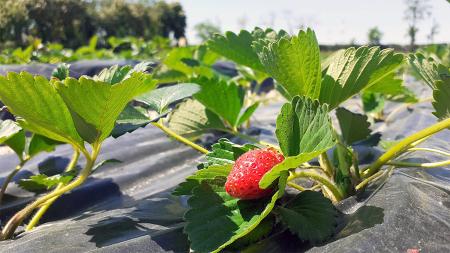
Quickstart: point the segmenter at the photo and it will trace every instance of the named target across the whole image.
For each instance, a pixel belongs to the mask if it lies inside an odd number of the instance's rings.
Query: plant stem
[[[296,178],[307,178],[315,181],[321,184],[329,189],[332,194],[335,201],[339,201],[343,199],[343,195],[335,184],[328,178],[315,172],[310,170],[305,170],[307,171],[300,171],[292,173],[288,178],[288,182]]]
[[[391,165],[399,167],[409,167],[428,168],[433,168],[446,166],[450,165],[450,160],[446,160],[446,161],[437,162],[429,163],[415,163],[396,161],[391,161],[386,163],[387,165]]]
[[[200,152],[205,154],[209,153],[209,151],[199,145],[198,145],[191,141],[186,138],[179,135],[170,129],[165,126],[164,126],[162,122],[152,122],[152,124],[160,129],[164,132],[169,136],[182,143],[191,147]]]
[[[334,176],[334,171],[333,167],[330,162],[330,161],[326,152],[323,152],[323,153],[319,155],[319,163],[326,174],[331,178]]]
[[[381,170],[369,177],[364,180],[355,187],[356,191],[360,190],[361,189],[365,186],[371,182],[378,180],[381,177],[390,171],[390,169],[386,170]]]
[[[431,148],[419,148],[421,147],[417,148],[413,147],[414,148],[409,148],[408,151],[420,151],[431,152],[439,154],[446,156],[450,156],[450,153],[440,150]]]
[[[85,182],[85,181],[91,173],[92,168],[95,164],[96,159],[100,150],[100,145],[96,144],[93,144],[93,148],[92,155],[86,155],[86,165],[81,171],[78,177],[73,181],[57,190],[56,189],[50,193],[37,199],[37,200],[30,204],[20,211],[15,214],[6,224],[1,233],[1,240],[9,239],[13,236],[14,232],[17,228],[34,210],[54,197],[58,197],[63,194],[67,192],[72,190],[80,185]],[[87,153],[86,151],[82,153]]]
[[[3,197],[9,184],[17,173],[21,170],[24,165],[29,159],[28,157],[24,159],[19,160],[21,161],[20,162],[15,168],[5,179],[5,180],[2,185],[0,192],[0,205],[1,205]]]
[[[369,177],[378,172],[380,168],[392,159],[396,157],[408,148],[410,144],[432,135],[438,132],[450,127],[450,117],[444,120],[413,134],[403,139],[403,140],[396,144],[388,150],[381,156],[372,164],[368,168],[368,169],[362,172],[364,178]]]
[[[304,191],[307,190],[303,187],[299,185],[292,182],[287,182],[287,185],[291,187],[300,191]]]
[[[27,226],[25,230],[28,231],[32,230],[39,222],[42,217],[46,212],[51,205],[59,198],[59,196],[53,198],[49,200],[42,206],[39,209],[35,214]],[[74,148],[74,152],[73,154],[70,162],[67,166],[65,171],[68,172],[72,170],[73,170],[77,163],[80,153],[80,152],[75,146]],[[61,183],[54,189],[58,190],[62,188],[65,184]]]

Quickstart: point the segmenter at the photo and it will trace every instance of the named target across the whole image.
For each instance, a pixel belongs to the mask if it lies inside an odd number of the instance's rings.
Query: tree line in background
[[[182,7],[179,3],[167,3],[163,1],[155,0],[128,1],[124,0],[87,0],[83,1],[77,0],[2,0],[0,7],[0,48],[23,46],[29,45],[33,38],[40,38],[44,42],[58,42],[69,48],[75,48],[87,44],[90,38],[95,35],[104,38],[114,36],[118,37],[133,36],[150,39],[156,36],[168,37],[172,36],[177,40],[185,35],[186,17]]]

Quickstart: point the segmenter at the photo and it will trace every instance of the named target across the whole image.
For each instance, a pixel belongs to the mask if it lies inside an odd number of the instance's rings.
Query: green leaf
[[[200,87],[196,84],[190,83],[183,83],[175,85],[156,89],[149,92],[141,95],[136,98],[137,101],[144,103],[154,110],[161,114],[165,113],[167,111],[167,107],[174,102],[178,101],[191,96],[199,91]]]
[[[207,154],[206,154],[205,158],[207,162],[200,165],[200,167],[205,166],[203,167],[208,167],[214,165],[218,165],[231,164],[238,159],[241,155],[250,150],[258,148],[257,146],[251,144],[239,145],[232,142],[225,138],[221,138],[218,142],[212,145],[212,150]]]
[[[403,55],[399,53],[394,53],[393,49],[387,49],[381,50],[377,47],[361,47],[357,49],[351,48],[340,52],[334,59],[327,69],[322,81],[319,99],[320,102],[329,104],[331,109],[335,108],[340,104],[361,91],[370,87],[395,71],[403,63]]]
[[[239,117],[239,119],[237,123],[237,126],[239,126],[244,123],[251,117],[258,107],[259,106],[259,102],[257,102],[253,104],[246,109],[245,110]]]
[[[191,243],[191,249],[197,252],[218,252],[234,242],[248,234],[259,225],[264,218],[270,214],[275,205],[276,200],[283,195],[287,177],[285,173],[279,183],[279,190],[270,198],[254,200],[241,200],[234,198],[227,194],[224,188],[225,180],[218,180],[212,181],[208,184],[204,182],[193,190],[193,196],[187,201],[191,208],[185,215],[186,225],[184,231],[188,236]]]
[[[322,242],[331,237],[336,231],[338,211],[337,211],[329,199],[325,198],[320,192],[304,191],[299,194],[285,206],[279,208],[281,220],[289,229],[289,230],[298,235],[301,239],[314,243]]]
[[[22,129],[17,123],[11,120],[3,120],[5,121],[0,121],[0,144],[3,144],[4,142],[20,132]]]
[[[56,68],[52,71],[51,76],[60,80],[64,80],[65,78],[69,77],[69,72],[70,64],[64,63],[59,63]]]
[[[145,61],[138,64],[133,67],[127,65],[120,67],[117,65],[111,66],[110,68],[106,68],[102,70],[99,74],[94,76],[93,78],[94,80],[111,84],[111,85],[119,83],[129,78],[130,78],[133,73],[144,73],[149,68],[151,64],[150,62],[145,62]],[[64,79],[59,79],[62,80]]]
[[[325,104],[321,105],[317,100],[312,100],[305,97],[299,97],[297,96],[289,103],[284,104],[277,119],[276,135],[282,151],[285,156],[295,156],[302,153],[307,153],[315,151],[325,151],[333,146],[334,140],[333,142],[332,128],[328,112],[328,106]]]
[[[154,88],[157,82],[152,80],[151,76],[141,73],[134,73],[131,77],[119,83],[113,85],[103,82],[97,81],[83,77],[78,80],[72,78],[68,78],[63,82],[57,82],[56,85],[58,91],[68,106],[75,120],[77,129],[84,139],[90,143],[98,141],[102,141],[109,136],[115,124],[116,119],[126,106],[134,97]],[[90,98],[84,100],[83,97]]]
[[[450,75],[444,77],[441,77],[444,79],[441,81],[436,81],[435,84],[435,88],[436,88],[433,92],[433,96],[434,100],[432,104],[435,110],[434,115],[441,120],[445,119],[450,118]]]
[[[439,64],[432,58],[431,57],[427,58],[423,55],[421,53],[417,53],[415,54],[411,54],[408,56],[409,62],[414,71],[424,80],[426,84],[432,88],[433,90],[436,89],[435,82],[440,79],[439,73],[437,69]]]
[[[350,169],[353,165],[353,154],[351,149],[340,143],[337,143],[336,147],[333,153],[333,163],[336,169],[335,171],[334,180],[336,184],[344,196],[351,196],[354,192],[352,182],[352,177]]]
[[[386,98],[393,101],[409,103],[413,103],[418,101],[414,93],[410,90],[403,86],[403,80],[396,77],[396,73],[392,72],[392,73],[388,75],[376,83],[372,86],[364,90],[363,95],[370,96],[365,93],[379,93],[371,96],[382,97],[377,94],[382,94],[386,96]]]
[[[363,106],[363,109],[365,113],[374,113],[374,114],[382,112],[384,109],[385,101],[385,97],[383,94],[377,93],[367,92],[363,92],[361,95],[362,102]]]
[[[198,84],[201,86],[201,90],[193,96],[208,109],[225,119],[233,127],[237,126],[241,110],[243,106],[244,92],[235,82],[229,82],[215,78],[211,79],[201,77],[191,81]]]
[[[168,124],[169,128],[178,134],[188,138],[195,139],[201,135],[209,131],[214,130],[222,130],[226,129],[226,128],[221,120],[216,114],[205,108],[201,103],[196,100],[189,99],[179,104],[177,108],[171,113],[169,117]]]
[[[354,143],[365,139],[370,136],[371,131],[367,116],[360,114],[354,113],[344,108],[339,107],[336,111],[336,115],[340,126],[342,137],[346,144],[350,145]]]
[[[127,133],[130,133],[142,127],[144,127],[152,121],[149,118],[146,114],[146,110],[142,108],[138,107],[134,107],[129,104],[125,108],[118,117],[116,121],[115,126],[111,133],[111,134],[115,139]]]
[[[19,124],[23,127],[31,131],[58,141],[75,144],[80,147],[84,144],[76,129],[69,110],[62,99],[53,86],[48,80],[41,76],[34,77],[27,73],[23,72],[19,74],[11,72],[6,77],[0,76],[0,100],[7,105],[9,110],[15,115],[20,117],[18,120]],[[86,96],[77,96],[78,99]]]
[[[30,157],[32,157],[36,155],[41,152],[50,152],[55,150],[55,146],[61,143],[56,141],[55,141],[44,136],[36,134],[33,134],[29,141],[28,150],[27,152]]]
[[[217,178],[220,178],[225,181],[227,177],[231,170],[233,165],[230,163],[227,164],[217,165],[212,165],[206,168],[199,170],[193,175],[187,177],[185,182],[183,182],[174,190],[172,194],[177,196],[186,195],[192,195],[194,188],[199,186],[204,181],[209,181],[213,180]]]
[[[27,179],[23,179],[19,181],[18,185],[23,189],[33,192],[39,192],[43,191],[48,190],[55,187],[60,183],[66,184],[70,182],[76,175],[78,171],[71,171],[52,176],[48,176],[43,174],[34,175]]]
[[[291,97],[298,95],[303,95],[312,98],[319,98],[321,79],[320,50],[315,34],[310,28],[305,31],[300,31],[297,36],[293,36],[289,38],[284,37],[276,41],[263,40],[259,40],[254,44],[254,48],[261,62],[264,66],[267,73],[271,76],[284,87]]]
[[[263,72],[265,71],[264,66],[261,64],[257,55],[252,48],[252,44],[259,39],[268,38],[274,39],[278,37],[285,36],[286,34],[283,30],[278,34],[272,30],[269,29],[265,31],[259,28],[257,28],[251,33],[242,29],[238,34],[229,31],[222,35],[217,34],[213,35],[211,39],[207,43],[208,47],[213,51],[239,64],[244,65],[258,71]]]

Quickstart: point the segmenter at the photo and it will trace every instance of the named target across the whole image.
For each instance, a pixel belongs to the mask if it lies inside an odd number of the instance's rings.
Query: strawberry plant
[[[416,147],[435,133],[450,128],[450,79],[449,68],[419,54],[406,57],[412,66],[433,90],[433,105],[438,122],[391,145],[386,152],[367,165],[360,164],[357,151],[352,148],[352,144],[363,141],[369,142],[372,136],[367,116],[355,113],[343,108],[342,104],[355,95],[374,92],[395,96],[405,94],[400,82],[396,81],[395,72],[405,61],[405,56],[390,49],[381,50],[377,47],[350,48],[340,52],[327,61],[325,66],[320,63],[319,47],[314,32],[309,29],[294,36],[282,35],[268,38],[260,37],[243,30],[239,35],[228,33],[224,36],[218,35],[214,38],[213,47],[228,57],[268,75],[276,80],[280,90],[289,101],[282,106],[276,121],[277,150],[258,144],[237,145],[225,139],[220,140],[205,157],[206,161],[199,165],[199,170],[176,188],[173,194],[189,196],[189,209],[184,216],[186,223],[184,230],[191,243],[191,249],[197,252],[216,252],[226,249],[238,249],[278,231],[288,230],[303,240],[312,244],[324,242],[336,232],[338,212],[333,204],[364,190],[367,186],[383,177],[397,167],[409,167],[430,168],[450,165],[450,160],[428,163],[414,163],[403,160],[407,155],[418,151],[438,153],[448,157],[448,152],[432,148]],[[339,127],[332,125],[330,113],[335,113]],[[201,101],[202,97],[193,95]],[[293,195],[293,189],[299,192]]]
[[[41,183],[48,184],[49,188],[54,188],[51,192],[38,198],[14,215],[5,225],[0,235],[2,239],[7,239],[12,237],[17,227],[38,208],[38,210],[27,226],[27,230],[32,229],[53,202],[60,196],[84,183],[95,168],[103,163],[96,164],[97,157],[100,152],[103,141],[110,136],[116,124],[116,120],[127,105],[133,98],[154,88],[156,83],[152,76],[143,72],[148,64],[140,64],[133,68],[127,66],[120,68],[116,66],[103,71],[98,75],[92,78],[84,76],[78,79],[68,77],[62,80],[55,78],[49,80],[41,76],[33,76],[25,72],[8,74],[0,77],[0,99],[15,116],[18,123],[22,128],[55,141],[71,145],[74,151],[73,157],[66,170],[67,174],[45,180],[45,178],[39,177],[32,179]],[[80,154],[84,156],[86,160],[84,167],[76,174],[71,174]]]

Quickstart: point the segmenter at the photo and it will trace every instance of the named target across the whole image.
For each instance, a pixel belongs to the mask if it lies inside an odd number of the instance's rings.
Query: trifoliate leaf
[[[180,103],[176,109],[169,115],[168,125],[171,130],[178,134],[191,139],[196,139],[201,135],[209,131],[214,130],[222,130],[226,129],[226,128],[220,118],[214,113],[205,108],[201,103],[196,100],[189,99],[184,102]]]
[[[9,110],[15,115],[19,117],[18,122],[25,128],[33,132],[61,142],[71,143],[80,147],[84,144],[76,129],[69,110],[63,100],[57,92],[53,85],[51,85],[47,79],[41,76],[34,77],[27,73],[23,72],[19,74],[11,72],[6,77],[0,76],[0,100],[7,105]],[[79,99],[86,95],[85,94],[75,97],[84,104],[86,100]]]
[[[357,49],[351,48],[340,52],[334,59],[327,69],[323,77],[321,87],[319,99],[320,103],[328,103],[331,109],[335,108],[340,104],[361,91],[370,87],[375,84],[400,67],[403,61],[403,55],[395,52],[391,49],[387,49],[381,50],[377,47],[361,47]]]
[[[432,104],[435,110],[436,111],[432,113],[441,120],[445,119],[450,118],[450,75],[448,76],[442,76],[443,80],[441,82],[440,80],[435,82],[435,89],[433,92],[433,96],[434,100]]]
[[[214,76],[214,72],[212,68],[204,63],[199,61],[198,59],[194,59],[196,51],[196,47],[181,47],[177,48],[174,48],[168,53],[166,57],[163,61],[163,63],[168,69],[177,71],[182,73],[190,77],[195,76],[205,76],[210,78]]]
[[[199,91],[200,87],[196,84],[190,83],[184,83],[171,86],[159,88],[143,94],[137,97],[136,100],[140,102],[144,103],[154,110],[160,114],[165,113],[169,105],[175,102],[191,96]]]
[[[303,240],[313,243],[317,243],[322,242],[331,237],[335,232],[337,224],[337,215],[339,214],[329,199],[325,198],[321,193],[312,191],[306,191],[300,193],[284,207],[280,207],[279,209],[281,220],[289,229],[291,231],[299,236]]]
[[[246,66],[263,73],[265,70],[264,66],[261,64],[257,55],[252,48],[253,43],[260,39],[274,39],[288,35],[283,31],[277,34],[275,31],[269,29],[265,31],[259,28],[257,28],[252,32],[241,30],[238,35],[230,31],[225,33],[225,35],[215,34],[207,43],[208,47],[213,51],[233,61],[238,64]]]
[[[340,127],[342,136],[346,144],[350,145],[358,141],[364,140],[369,136],[371,132],[370,127],[367,116],[360,114],[354,113],[344,108],[339,107],[336,111],[336,115],[339,122]]]
[[[203,183],[193,190],[193,196],[187,201],[191,208],[185,215],[186,225],[184,231],[188,236],[191,243],[191,249],[197,252],[218,252],[234,242],[248,234],[259,225],[266,216],[270,214],[275,205],[276,200],[283,195],[287,177],[285,173],[279,183],[279,189],[272,197],[255,200],[241,200],[231,197],[224,189],[225,180],[218,180],[207,183]]]
[[[23,189],[33,192],[39,192],[51,189],[51,188],[56,187],[59,183],[66,184],[70,182],[76,175],[78,171],[72,171],[52,176],[47,176],[43,174],[34,175],[27,179],[23,179],[19,181],[18,185]]]
[[[60,63],[62,64],[57,65],[57,67],[52,71],[51,76],[60,80],[64,80],[65,78],[69,77],[69,72],[70,64],[64,63]]]
[[[214,165],[233,164],[242,154],[250,150],[258,148],[258,147],[251,144],[240,145],[233,143],[227,139],[223,138],[216,143],[212,145],[212,149],[207,155],[206,153],[205,159],[208,161],[200,166],[207,167]]]
[[[138,107],[134,107],[129,104],[125,108],[118,117],[116,121],[115,126],[111,133],[114,138],[118,138],[126,133],[130,133],[142,127],[144,127],[152,121],[149,118],[146,114],[146,110],[142,108]]]
[[[214,78],[215,79],[199,78],[192,80],[192,82],[201,85],[201,90],[193,96],[208,109],[225,119],[232,127],[236,127],[237,125],[241,110],[243,106],[244,92],[236,83]]]
[[[183,182],[174,190],[172,194],[177,196],[186,195],[192,195],[192,190],[196,187],[200,186],[203,181],[213,180],[217,178],[226,179],[232,168],[233,164],[224,164],[220,165],[216,164],[217,165],[212,165],[206,168],[199,170],[193,175],[187,177],[185,182]]]
[[[312,98],[319,98],[321,78],[320,52],[318,43],[314,32],[310,29],[304,31],[300,31],[298,35],[290,38],[284,37],[276,41],[259,40],[254,44],[254,48],[261,62],[264,66],[267,73],[271,76],[284,87],[291,97],[298,95],[303,95]]]
[[[157,83],[150,76],[142,73],[134,73],[131,77],[119,83],[111,85],[107,83],[94,80],[82,77],[78,80],[72,78],[68,78],[63,82],[57,82],[56,85],[58,91],[68,106],[75,121],[77,129],[84,139],[90,143],[97,141],[102,141],[109,136],[115,124],[116,119],[130,101],[135,97],[154,88]],[[83,96],[90,99],[82,100]]]
[[[323,151],[332,147],[333,143],[332,127],[328,113],[328,106],[325,104],[321,105],[317,100],[312,100],[305,97],[299,97],[297,96],[289,103],[284,104],[277,118],[277,122],[276,135],[282,151],[285,156],[294,156],[302,153],[306,153],[314,151]]]

